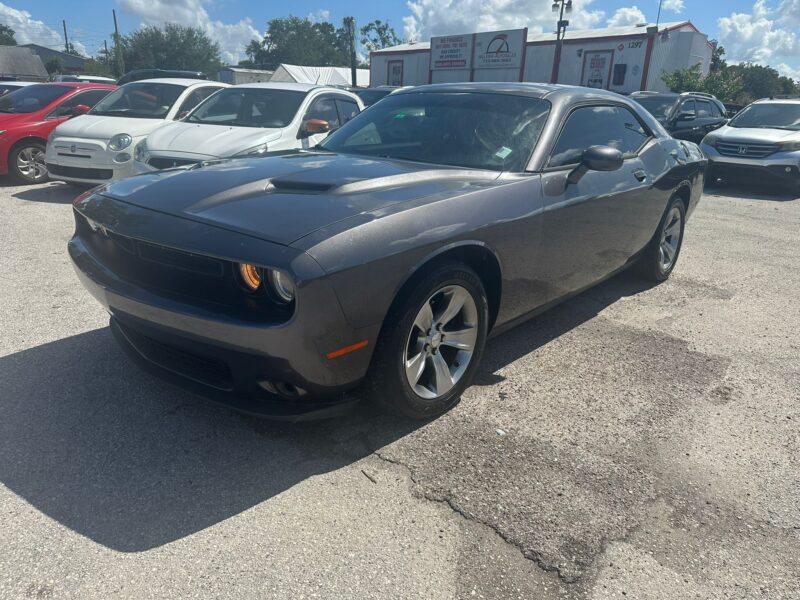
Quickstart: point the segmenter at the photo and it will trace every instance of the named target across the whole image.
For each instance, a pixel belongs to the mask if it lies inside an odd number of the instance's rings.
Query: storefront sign
[[[464,35],[442,36],[431,38],[431,61],[430,66],[431,70],[446,69],[467,69],[471,68],[473,34],[465,34]]]
[[[475,69],[496,68],[519,68],[522,64],[522,58],[525,50],[526,34],[526,29],[517,29],[515,30],[476,33],[475,38]]]

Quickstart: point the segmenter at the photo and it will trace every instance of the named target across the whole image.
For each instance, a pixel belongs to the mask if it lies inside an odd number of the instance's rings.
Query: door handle
[[[644,170],[640,169],[633,172],[634,177],[640,182],[642,182],[646,180],[647,176],[646,172]]]

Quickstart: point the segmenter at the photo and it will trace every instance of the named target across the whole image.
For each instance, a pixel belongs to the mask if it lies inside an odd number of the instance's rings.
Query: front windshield
[[[800,131],[800,104],[786,103],[765,103],[751,105],[743,110],[729,122],[730,127],[747,128],[785,129],[791,131]]]
[[[550,109],[549,102],[528,96],[493,93],[451,93],[441,92],[423,93],[417,92],[390,95],[348,122],[320,144],[321,149],[343,154],[395,158],[427,163],[500,171],[523,171],[540,135]]]
[[[665,121],[674,105],[675,101],[675,98],[655,97],[642,97],[640,98],[635,98],[636,102],[643,106],[650,114],[660,121]]]
[[[5,113],[32,113],[45,108],[58,99],[74,89],[73,87],[49,84],[39,84],[24,87],[8,93],[0,98],[0,112]]]
[[[391,93],[391,90],[381,89],[368,89],[364,90],[356,90],[354,93],[360,97],[366,107],[375,103]]]
[[[89,114],[97,116],[120,116],[137,118],[164,119],[173,105],[186,87],[178,85],[152,82],[136,82],[125,85],[111,93],[95,105]]]
[[[219,125],[265,128],[283,128],[290,124],[306,96],[305,92],[275,89],[255,88],[227,88],[218,92],[197,106],[185,120],[188,122]]]

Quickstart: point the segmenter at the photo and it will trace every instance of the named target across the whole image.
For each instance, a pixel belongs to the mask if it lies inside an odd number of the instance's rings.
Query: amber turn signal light
[[[261,272],[259,270],[256,266],[242,262],[239,266],[240,275],[245,286],[252,291],[256,290],[260,287],[262,280]]]

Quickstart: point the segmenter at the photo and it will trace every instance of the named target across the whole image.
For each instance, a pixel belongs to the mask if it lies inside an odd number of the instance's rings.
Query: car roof
[[[316,89],[327,87],[323,85],[289,82],[260,82],[256,83],[237,84],[233,87],[238,88],[272,89],[284,90],[307,92]]]
[[[105,84],[90,82],[41,82],[35,84],[39,85],[58,86],[79,89],[93,88],[98,89],[115,89],[119,87],[114,84]]]
[[[537,98],[551,98],[561,100],[568,100],[574,96],[589,100],[611,100],[625,103],[627,99],[617,93],[600,89],[569,85],[521,82],[471,82],[469,83],[453,83],[431,84],[395,91],[393,95],[400,95],[412,93],[445,92],[473,92],[524,95]]]
[[[795,98],[763,98],[755,101],[752,103],[765,103],[788,104],[796,104],[800,103],[800,97]]]
[[[155,82],[167,84],[177,85],[185,87],[189,87],[197,85],[217,85],[223,87],[229,87],[229,84],[208,80],[184,78],[150,78],[129,82],[130,83],[144,83]]]

